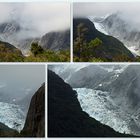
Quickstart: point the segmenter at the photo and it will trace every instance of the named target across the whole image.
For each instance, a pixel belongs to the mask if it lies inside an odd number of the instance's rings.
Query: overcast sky
[[[41,86],[41,84],[45,82],[45,66],[43,65],[0,65],[0,94],[4,94],[12,97],[20,98],[24,97],[29,92],[31,92],[33,95],[37,89]]]
[[[121,3],[113,2],[112,3],[108,2],[103,3],[103,2],[96,3],[92,2],[93,3],[74,3],[73,9],[75,10],[73,12],[75,17],[79,17],[94,16],[104,16],[108,14],[119,12],[121,12],[121,13],[123,17],[124,18],[131,22],[132,22],[136,25],[140,25],[140,3],[128,2],[119,2]]]
[[[0,23],[1,23],[12,20],[16,20],[20,25],[21,26],[26,29],[30,29],[35,36],[37,35],[35,34],[43,35],[46,33],[51,31],[62,30],[66,29],[70,27],[70,7],[69,3],[56,3],[52,2],[44,3],[31,2],[29,3],[0,3]],[[25,30],[22,30],[23,34],[24,34]],[[28,35],[27,33],[26,35]]]

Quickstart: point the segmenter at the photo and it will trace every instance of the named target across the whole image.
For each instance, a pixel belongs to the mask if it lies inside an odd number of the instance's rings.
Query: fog
[[[0,101],[5,102],[10,102],[10,103],[21,100],[30,94],[33,95],[40,86],[44,83],[45,79],[45,66],[43,65],[0,65]]]
[[[0,13],[1,11],[0,19],[0,23],[3,23],[11,21],[15,21],[19,24],[22,29],[18,35],[18,36],[34,37],[38,37],[42,36],[47,33],[51,31],[64,30],[70,27],[70,4],[68,3],[54,3],[50,2],[46,3],[44,2],[40,3],[34,2],[35,3],[32,2],[28,3],[1,3],[0,6]]]
[[[129,23],[133,26],[139,28],[140,24],[140,14],[139,16],[140,10],[140,3],[136,2],[107,2],[105,3],[101,2],[97,3],[94,2],[90,3],[74,3],[73,10],[74,17],[79,17],[96,16],[105,16],[109,14],[116,13],[120,13],[121,16]]]

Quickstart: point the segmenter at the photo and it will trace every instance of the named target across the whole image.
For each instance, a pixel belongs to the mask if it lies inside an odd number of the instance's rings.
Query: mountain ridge
[[[97,30],[92,22],[87,18],[74,18],[73,21],[73,31],[74,35],[73,36],[73,40],[75,41],[77,37],[77,29],[78,25],[82,23],[84,26],[84,27],[88,29],[88,30],[85,34],[85,40],[88,42],[96,38],[99,38],[102,42],[103,43],[100,47],[96,47],[98,48],[92,50],[93,53],[95,57],[103,59],[107,59],[107,61],[121,61],[123,60],[118,60],[122,58],[123,56],[126,60],[123,61],[127,61],[132,60],[134,59],[134,55],[124,46],[124,44],[117,39],[111,36],[106,35],[102,33]],[[74,48],[75,50],[75,45]],[[76,55],[75,53],[74,55]]]

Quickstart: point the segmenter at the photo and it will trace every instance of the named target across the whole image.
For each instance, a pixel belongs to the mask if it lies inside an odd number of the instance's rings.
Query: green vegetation
[[[24,61],[27,62],[65,62],[70,61],[70,54],[69,50],[61,51],[56,52],[51,50],[43,50],[43,49],[40,45],[39,46],[37,42],[33,43],[31,45],[31,52],[30,56],[24,58]]]
[[[94,25],[89,19],[83,18],[75,18],[73,22],[73,38],[74,42],[73,51],[74,61],[77,62],[140,62],[140,57],[134,57],[134,56],[124,45],[124,44],[117,39],[111,36],[106,35],[102,33],[97,30],[96,29]]]
[[[99,62],[106,61],[101,58],[95,57],[96,55],[94,50],[98,49],[102,44],[102,41],[98,38],[96,38],[92,40],[88,43],[86,41],[84,37],[84,34],[88,31],[86,27],[85,29],[83,24],[80,24],[77,28],[78,35],[74,42],[74,61],[77,62]]]
[[[0,46],[0,62],[17,62],[15,61],[20,62],[21,62],[25,59],[24,58],[22,54],[18,49],[14,48],[10,48],[10,46],[7,47],[7,44],[1,43]]]
[[[38,54],[42,54],[44,50],[43,49],[40,45],[39,46],[37,42],[33,42],[31,45],[31,51],[34,56],[37,56]]]
[[[39,45],[38,46],[38,42],[33,42],[31,45],[30,51],[30,55],[26,57],[22,55],[21,51],[16,48],[13,45],[12,47],[10,46],[7,47],[7,43],[1,42],[0,43],[0,62],[66,62],[70,61],[70,51],[68,50],[59,51],[45,50]]]

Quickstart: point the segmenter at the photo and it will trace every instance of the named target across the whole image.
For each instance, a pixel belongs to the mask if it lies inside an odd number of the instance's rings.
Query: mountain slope
[[[21,135],[25,137],[44,137],[45,135],[45,84],[43,84],[33,96],[31,100],[29,109],[27,115],[25,124],[23,130],[21,131]]]
[[[87,113],[83,112],[78,101],[76,95],[77,97],[76,91],[72,90],[72,88],[67,84],[58,76],[53,72],[49,70],[48,73],[48,136],[51,137],[118,137],[129,136],[127,135],[121,134],[116,132],[111,128],[107,126],[102,124],[94,119],[89,117]]]
[[[70,48],[70,32],[69,30],[61,31],[51,32],[44,34],[46,35],[41,36],[31,37],[32,36],[26,37],[25,36],[22,32],[27,32],[27,35],[30,31],[30,29],[21,27],[15,20],[11,21],[0,24],[0,40],[3,41],[8,42],[13,45],[20,49],[24,55],[28,54],[28,53],[30,49],[31,43],[34,42],[38,41],[43,48],[45,49],[49,49],[57,51],[61,50],[65,50]]]
[[[40,41],[40,45],[45,49],[49,49],[57,51],[61,50],[65,50],[70,48],[70,31],[68,30],[64,31],[54,32],[51,32],[46,34],[42,37]]]
[[[121,13],[116,13],[112,14],[101,20],[97,20],[93,18],[92,17],[92,21],[100,26],[102,26],[105,31],[108,34],[117,38],[125,44],[129,50],[130,50],[135,54],[140,55],[140,42],[139,40],[140,36],[140,32],[134,27],[133,26],[130,22],[125,19]]]
[[[74,34],[73,39],[76,40],[77,36],[77,29],[78,25],[82,23],[88,30],[85,34],[84,36],[86,41],[89,42],[94,39],[97,38],[98,38],[104,43],[101,46],[96,49],[93,49],[93,53],[95,57],[105,59],[108,61],[121,61],[123,60],[118,60],[122,57],[124,57],[126,60],[123,61],[128,61],[133,59],[134,57],[132,53],[117,39],[111,36],[106,35],[100,32],[96,29],[94,25],[89,19],[83,18],[75,18],[73,21],[73,32]]]
[[[23,61],[23,56],[20,50],[15,47],[12,45],[6,42],[4,42],[0,41],[0,61],[2,62],[6,62],[4,61],[8,62]]]
[[[57,72],[64,80],[68,79],[66,82],[70,84],[76,90],[78,95],[78,99],[81,105],[82,109],[86,112],[92,117],[98,120],[104,124],[108,125],[116,130],[116,131],[123,132],[140,136],[140,102],[139,104],[140,97],[139,93],[140,89],[139,82],[140,84],[140,73],[139,69],[140,69],[139,65],[128,65],[124,64],[126,65],[89,65],[85,66],[79,70],[75,71],[80,66],[78,65],[70,65],[69,70],[67,65],[66,64],[64,68],[64,65],[54,66],[55,68],[51,67],[53,71]],[[71,71],[71,73],[70,74],[66,71]],[[67,77],[64,75],[67,74]],[[60,70],[62,69],[63,71]],[[110,115],[107,114],[109,113]],[[81,66],[82,67],[82,63]]]

